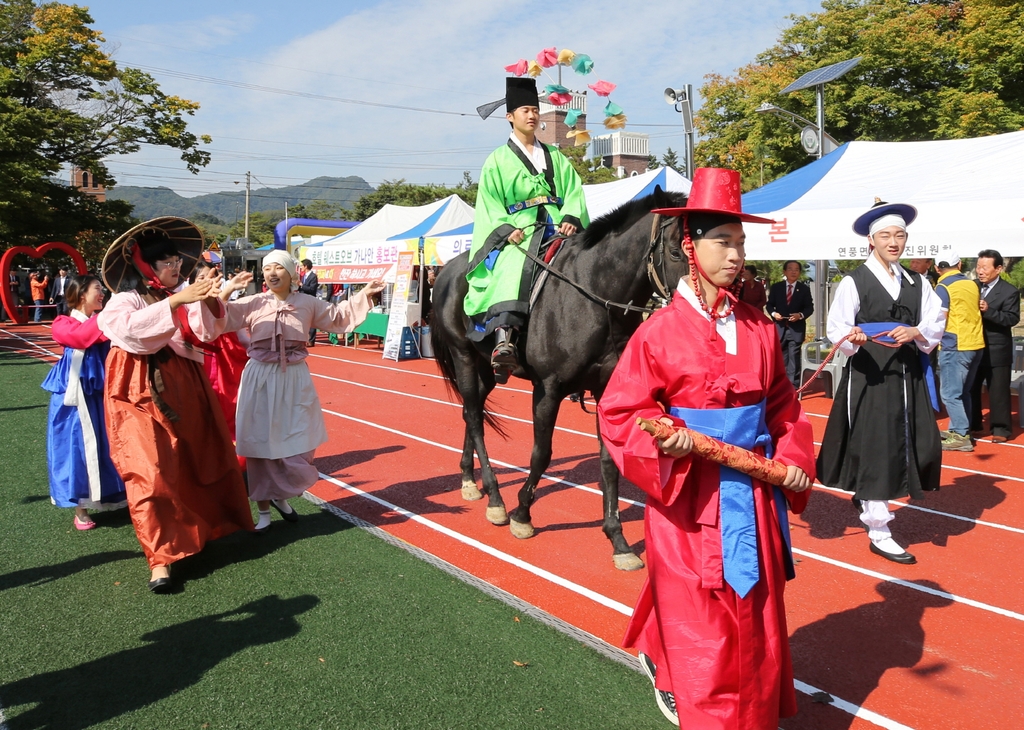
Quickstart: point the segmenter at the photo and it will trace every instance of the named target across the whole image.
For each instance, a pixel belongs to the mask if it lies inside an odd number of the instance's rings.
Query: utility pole
[[[246,177],[245,206],[244,237],[247,242],[249,238],[249,227],[250,205],[251,173],[247,170]]]
[[[288,206],[288,202],[286,200],[284,204],[285,220],[284,238],[285,240],[285,251],[291,254],[290,247],[289,222]]]

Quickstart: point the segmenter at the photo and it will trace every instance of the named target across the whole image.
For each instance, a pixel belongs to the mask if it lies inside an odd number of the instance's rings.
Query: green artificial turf
[[[174,566],[178,593],[156,597],[145,588],[149,573],[125,511],[94,515],[99,528],[81,533],[72,527],[73,511],[54,508],[48,500],[44,439],[48,397],[39,387],[48,366],[7,354],[0,354],[0,701],[10,730],[45,728],[72,730],[90,727],[166,729],[293,728],[667,728],[646,678],[503,604],[303,500],[293,500],[302,518],[296,526],[276,520],[268,535],[237,534],[208,545],[205,551]]]

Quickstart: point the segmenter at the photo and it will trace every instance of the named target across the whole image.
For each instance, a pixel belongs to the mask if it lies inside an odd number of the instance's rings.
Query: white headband
[[[905,231],[907,228],[907,224],[902,216],[895,214],[887,214],[873,221],[869,228],[869,236],[873,236],[877,231],[890,226],[897,226]]]
[[[283,250],[274,250],[265,256],[262,263],[263,266],[273,263],[277,263],[287,270],[293,281],[293,283],[297,276],[298,261]]]

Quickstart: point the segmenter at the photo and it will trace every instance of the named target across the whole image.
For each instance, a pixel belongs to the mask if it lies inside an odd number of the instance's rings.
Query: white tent
[[[606,183],[583,186],[589,217],[593,220],[634,199],[641,198],[654,192],[655,187],[659,186],[666,191],[688,194],[691,186],[691,182],[671,168],[662,167],[654,170],[650,170],[643,174]]]
[[[320,245],[303,249],[301,255],[310,258],[322,283],[359,283],[382,277],[389,282],[394,282],[399,251],[419,251],[420,240],[423,239],[426,262],[446,261],[461,251],[454,251],[455,246],[468,250],[472,235],[465,235],[465,226],[473,224],[474,209],[457,196],[453,195],[425,206],[401,206],[389,204],[355,228],[325,241]],[[453,251],[444,254],[445,245]],[[463,232],[455,236],[451,235],[456,231]]]
[[[847,143],[834,152],[743,197],[743,211],[763,215],[777,221],[775,225],[746,225],[748,259],[862,259],[868,257],[867,241],[852,231],[852,222],[872,205],[876,197],[888,202],[908,203],[917,207],[920,216],[910,228],[906,257],[932,258],[949,249],[964,257],[975,257],[981,248],[994,248],[1006,256],[1024,256],[1024,131],[973,139],[893,143],[860,141]]]

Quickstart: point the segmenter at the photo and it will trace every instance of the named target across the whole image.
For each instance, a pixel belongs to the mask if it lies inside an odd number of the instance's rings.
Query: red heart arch
[[[79,275],[87,274],[86,262],[80,252],[65,242],[54,241],[45,243],[36,248],[25,246],[16,246],[5,251],[0,259],[0,299],[10,317],[18,324],[26,324],[28,320],[28,308],[21,305],[17,302],[9,286],[11,266],[15,257],[19,254],[24,254],[34,258],[40,258],[49,251],[54,250],[60,251],[69,255],[76,265]]]

